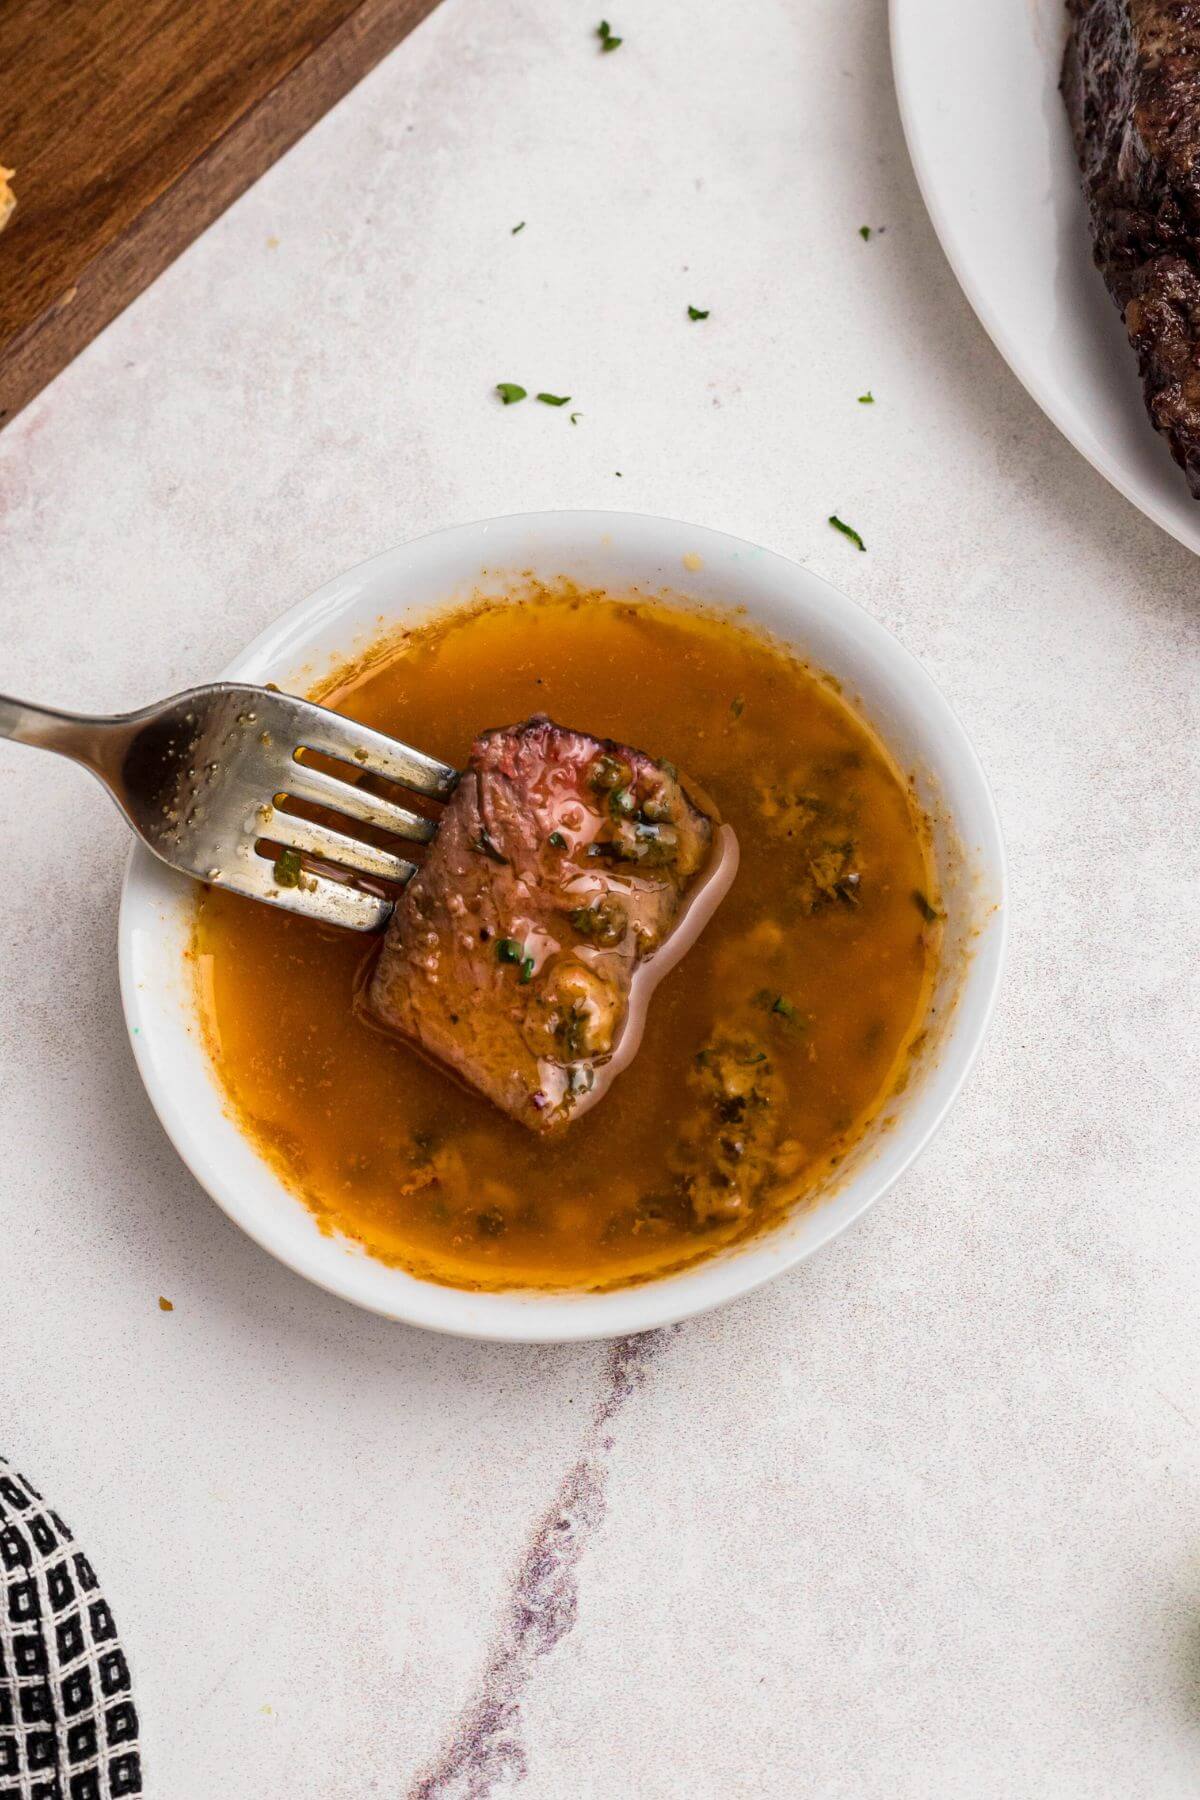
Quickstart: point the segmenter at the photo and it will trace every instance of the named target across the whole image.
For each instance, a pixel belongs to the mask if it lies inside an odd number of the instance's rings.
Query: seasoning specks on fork
[[[436,820],[355,785],[364,770],[432,800],[448,798],[459,778],[455,769],[378,732],[277,690],[229,683],[198,688],[133,714],[93,719],[57,712],[0,697],[0,736],[62,753],[90,768],[107,786],[133,828],[151,851],[179,872],[326,922],[369,932],[385,925],[394,904],[386,894],[356,886],[358,879],[402,885],[416,866],[388,849],[304,815],[295,805],[314,807],[394,836],[426,843],[437,830]],[[318,864],[292,883],[276,879],[280,864],[289,872],[304,855]],[[342,779],[308,760],[315,754],[356,773]]]

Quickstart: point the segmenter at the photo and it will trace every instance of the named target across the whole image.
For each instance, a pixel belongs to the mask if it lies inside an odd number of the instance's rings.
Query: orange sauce
[[[640,1053],[599,1105],[556,1137],[541,1140],[364,1019],[353,1001],[378,946],[216,890],[202,891],[196,914],[197,991],[216,1076],[241,1127],[325,1226],[358,1240],[375,1256],[458,1286],[606,1287],[636,1281],[685,1265],[761,1228],[804,1197],[856,1139],[902,1076],[927,1006],[939,934],[924,822],[906,782],[873,732],[825,678],[736,619],[692,614],[659,601],[545,592],[501,605],[466,607],[407,634],[325,680],[312,697],[460,766],[477,731],[544,711],[562,724],[629,743],[673,762],[711,796],[740,839],[741,867],[705,934],[655,992]],[[679,1175],[678,1142],[698,1133],[695,1069],[729,1029],[771,1075],[787,1152],[753,1208],[736,1218],[700,1218]]]

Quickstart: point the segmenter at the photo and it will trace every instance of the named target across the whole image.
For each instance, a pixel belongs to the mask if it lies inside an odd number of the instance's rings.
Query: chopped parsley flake
[[[576,425],[579,419],[584,415],[577,411],[571,413],[569,416],[572,425]]]
[[[707,319],[710,315],[710,311],[698,309],[694,306],[689,304],[687,311],[689,319],[693,321],[699,321]]]
[[[731,703],[730,708],[731,713],[735,720],[740,718],[745,708],[745,701],[743,697],[737,695]]]
[[[500,864],[507,865],[508,861],[495,843],[487,829],[483,826],[477,836],[471,840],[471,848],[487,856],[492,860]]]
[[[914,902],[922,916],[927,923],[935,923],[941,916],[937,909],[933,906],[925,894],[919,890],[914,890],[912,896]]]
[[[568,404],[571,396],[557,396],[547,392],[539,392],[535,398],[540,402],[555,407],[560,407]]]
[[[779,1015],[788,1020],[794,1020],[797,1015],[797,1010],[793,1003],[781,994],[776,997],[771,1007],[772,1013]]]
[[[858,397],[858,404],[875,404],[873,393],[869,390]]]
[[[515,940],[508,938],[500,939],[497,945],[497,955],[500,962],[518,964],[522,962],[523,954],[522,946]]]
[[[548,842],[553,848],[561,850],[567,848],[566,840],[561,832],[556,830],[549,833]]]
[[[516,235],[525,229],[526,221],[521,221],[511,229],[511,235]]]
[[[599,39],[602,52],[612,51],[619,47],[623,41],[622,38],[613,35],[609,24],[607,20],[602,20],[597,28],[596,34]]]
[[[869,241],[872,234],[871,227],[864,225],[859,228],[859,234],[864,242]]]
[[[519,982],[524,985],[531,980],[535,970],[535,958],[531,955],[526,955],[521,962],[519,977]]]
[[[594,760],[590,767],[588,777],[589,786],[599,792],[609,792],[627,786],[633,778],[633,771],[626,761],[602,751]]]
[[[507,406],[520,401],[527,397],[527,390],[517,384],[505,382],[496,384],[496,391],[504,405]]]
[[[865,552],[866,548],[864,541],[858,532],[842,520],[836,514],[829,516],[828,523],[835,529],[852,541],[860,552]]]
[[[302,868],[300,857],[294,848],[284,848],[274,864],[273,877],[278,887],[285,888],[299,887]]]

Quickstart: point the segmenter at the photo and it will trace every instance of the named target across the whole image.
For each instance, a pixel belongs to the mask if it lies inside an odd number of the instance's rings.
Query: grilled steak
[[[1061,84],[1074,135],[1090,216],[1096,261],[1119,308],[1139,362],[1149,415],[1185,472],[1193,494],[1200,498],[1200,0],[1068,0],[1071,25]]]
[[[395,908],[367,996],[372,1013],[488,1096],[506,1112],[540,1134],[558,1128],[590,1107],[635,1053],[650,990],[698,933],[732,880],[737,865],[734,835],[686,795],[673,768],[636,750],[559,727],[543,716],[480,736],[425,861]]]

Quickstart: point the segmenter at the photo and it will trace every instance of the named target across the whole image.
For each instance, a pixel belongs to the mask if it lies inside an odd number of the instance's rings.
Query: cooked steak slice
[[[1200,498],[1200,0],[1067,0],[1071,23],[1061,84],[1075,139],[1090,216],[1095,259],[1121,312],[1139,362],[1149,415],[1186,474],[1193,494]]]
[[[395,908],[367,996],[373,1013],[539,1134],[560,1127],[592,1105],[636,1051],[649,990],[699,932],[731,881],[737,864],[734,835],[685,793],[673,768],[631,748],[559,727],[541,716],[480,736],[427,856]]]

